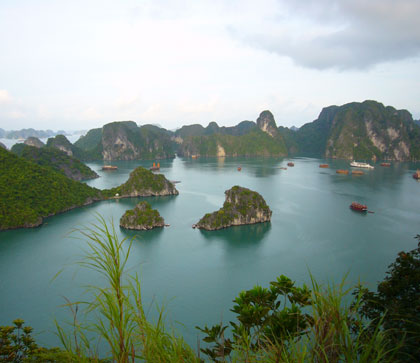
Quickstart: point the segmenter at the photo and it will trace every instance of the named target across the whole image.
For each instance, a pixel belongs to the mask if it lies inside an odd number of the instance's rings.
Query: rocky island
[[[152,208],[148,202],[143,201],[139,203],[131,210],[127,210],[120,220],[120,226],[123,228],[137,230],[148,230],[165,226],[164,219],[160,215],[158,211]]]
[[[138,167],[133,171],[131,172],[127,182],[115,188],[103,191],[108,197],[115,197],[120,198],[146,196],[158,196],[177,195],[179,194],[173,183],[167,180],[163,174],[155,174],[148,170],[142,167]]]
[[[272,212],[266,203],[263,197],[258,193],[249,189],[238,186],[235,186],[225,192],[226,198],[222,208],[215,212],[206,214],[197,224],[193,225],[193,228],[196,228],[208,230],[216,230],[239,225],[252,224],[271,221]]]

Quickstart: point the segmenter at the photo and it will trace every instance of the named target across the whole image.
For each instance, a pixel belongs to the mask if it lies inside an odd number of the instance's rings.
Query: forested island
[[[148,230],[165,226],[164,218],[162,218],[157,210],[153,209],[149,203],[145,201],[139,203],[132,209],[126,211],[120,220],[120,226],[126,229],[141,230]]]
[[[174,132],[152,125],[139,126],[131,121],[112,122],[100,128],[90,130],[86,135],[81,137],[72,147],[72,153],[82,160],[124,160],[172,158],[176,154],[187,157],[262,156],[280,157],[289,155],[301,155],[344,159],[381,160],[395,160],[399,161],[420,160],[420,127],[413,119],[411,114],[405,110],[398,110],[391,106],[385,106],[378,102],[369,100],[362,102],[354,102],[339,106],[330,106],[323,109],[317,119],[304,125],[298,129],[278,126],[272,113],[268,110],[262,111],[256,121],[243,121],[232,127],[219,126],[216,122],[210,122],[207,127],[197,124],[184,126]]]
[[[0,147],[0,165],[2,165],[2,172],[0,176],[0,230],[28,227],[35,227],[41,225],[44,218],[78,207],[90,204],[94,202],[116,197],[115,193],[119,193],[118,198],[137,196],[168,195],[175,195],[179,193],[173,184],[166,180],[165,176],[158,174],[154,174],[148,170],[141,167],[136,168],[130,175],[128,181],[121,186],[110,190],[100,190],[69,178],[60,170],[56,170],[55,166],[48,163],[48,158],[38,163],[30,161],[37,155],[41,158],[45,156],[43,148],[39,149],[24,145],[25,150],[29,149],[31,156],[26,159]],[[47,148],[47,158],[51,155]],[[38,155],[34,149],[42,152]]]
[[[254,191],[239,186],[235,186],[230,189],[225,191],[226,198],[222,208],[212,213],[208,213],[200,219],[198,223],[193,226],[195,228],[210,230],[216,230],[226,228],[232,226],[269,222],[271,219],[272,212],[261,195]]]

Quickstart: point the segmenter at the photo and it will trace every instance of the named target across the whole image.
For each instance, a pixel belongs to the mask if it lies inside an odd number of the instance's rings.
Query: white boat
[[[363,168],[374,169],[374,167],[367,163],[352,161],[350,164],[351,167]]]

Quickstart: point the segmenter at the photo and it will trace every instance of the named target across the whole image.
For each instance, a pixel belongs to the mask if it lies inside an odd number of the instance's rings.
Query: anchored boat
[[[362,212],[366,212],[368,211],[368,207],[365,205],[361,204],[357,202],[352,202],[350,206],[351,209],[357,211]]]
[[[157,163],[157,165],[154,161],[153,163],[153,166],[149,168],[149,170],[154,171],[160,170],[160,163]]]
[[[118,168],[117,166],[109,165],[104,165],[102,168],[102,170],[108,171],[117,170]]]
[[[350,164],[351,167],[364,168],[373,169],[375,168],[371,165],[367,163],[352,161]]]
[[[417,180],[420,180],[420,170],[418,170],[413,174],[413,178]]]

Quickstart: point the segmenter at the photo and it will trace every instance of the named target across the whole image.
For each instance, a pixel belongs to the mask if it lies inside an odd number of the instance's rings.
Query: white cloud
[[[8,91],[3,89],[0,89],[0,104],[8,104],[12,103],[12,99],[13,100]]]

